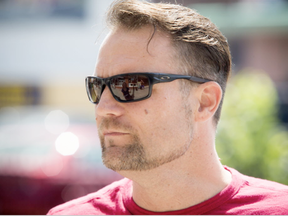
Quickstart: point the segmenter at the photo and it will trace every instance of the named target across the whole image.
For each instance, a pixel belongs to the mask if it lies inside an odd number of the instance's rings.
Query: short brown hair
[[[227,40],[212,22],[207,18],[199,14],[194,10],[180,5],[159,3],[153,3],[137,0],[117,0],[113,2],[107,15],[107,24],[113,27],[123,27],[129,30],[135,30],[147,25],[151,25],[170,35],[172,40],[172,43],[178,53],[177,58],[179,60],[181,69],[188,74],[216,81],[221,87],[224,95],[226,85],[231,69],[231,57],[229,47]],[[218,123],[220,116],[223,98],[214,116],[216,124]]]

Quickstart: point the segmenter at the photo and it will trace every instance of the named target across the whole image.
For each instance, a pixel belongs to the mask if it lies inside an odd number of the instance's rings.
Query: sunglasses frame
[[[87,76],[85,80],[86,91],[90,102],[97,105],[99,102],[101,98],[103,91],[107,85],[112,95],[116,101],[123,103],[128,103],[135,102],[147,99],[152,96],[152,89],[154,84],[161,83],[171,82],[177,79],[185,79],[193,82],[200,83],[200,84],[208,82],[213,81],[213,80],[206,79],[193,76],[185,75],[174,74],[160,73],[147,73],[143,72],[139,73],[128,73],[120,74],[105,78],[101,78],[96,76]],[[111,88],[111,84],[110,80],[116,77],[121,76],[131,76],[129,75],[136,76],[145,76],[148,78],[149,82],[149,90],[148,95],[142,98],[133,100],[121,100],[115,95],[114,94]],[[92,78],[100,80],[102,85],[102,88],[100,96],[98,102],[93,102],[89,89],[89,78]]]

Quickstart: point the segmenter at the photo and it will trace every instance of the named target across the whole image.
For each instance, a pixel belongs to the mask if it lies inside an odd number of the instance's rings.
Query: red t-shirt
[[[94,193],[88,195],[68,202],[51,209],[47,214],[66,215],[73,215],[77,214],[88,215],[94,214],[99,215],[123,215],[138,214],[142,215],[147,214],[164,214],[166,215],[171,214],[176,215],[185,214],[190,215],[197,214],[216,215],[233,214],[237,215],[240,214],[249,215],[258,214],[265,215],[274,214],[272,215],[288,214],[288,186],[274,182],[246,176],[233,169],[224,167],[232,173],[232,182],[218,194],[211,198],[199,204],[185,209],[168,212],[151,212],[140,207],[132,200],[131,193],[132,181],[125,178],[119,181],[113,183]]]

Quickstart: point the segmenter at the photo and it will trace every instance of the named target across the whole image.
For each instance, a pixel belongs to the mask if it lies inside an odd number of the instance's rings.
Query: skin
[[[151,211],[169,211],[183,209],[197,204],[214,196],[226,187],[231,182],[231,174],[225,170],[219,161],[215,148],[215,126],[213,122],[213,116],[223,95],[220,87],[215,81],[197,85],[184,95],[179,86],[184,83],[177,79],[176,81],[154,85],[151,98],[142,101],[131,103],[119,103],[113,97],[107,87],[104,91],[99,103],[95,108],[96,120],[102,144],[102,148],[106,148],[103,159],[106,164],[122,175],[133,181],[133,189],[131,193],[135,202],[140,206]],[[112,30],[102,45],[96,65],[95,76],[106,77],[129,72],[157,72],[181,74],[169,36],[157,31],[150,43],[147,51],[147,43],[153,31],[153,26],[147,26],[138,30],[128,31],[121,28]],[[126,146],[136,142],[141,145],[147,162],[154,162],[154,166],[143,169],[122,169],[118,165],[122,163],[121,154],[128,158]]]

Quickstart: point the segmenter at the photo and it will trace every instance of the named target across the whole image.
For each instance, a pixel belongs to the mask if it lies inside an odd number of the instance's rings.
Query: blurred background
[[[85,76],[93,74],[99,46],[107,31],[103,17],[112,0],[0,0],[0,214],[46,214],[48,210],[54,206],[97,190],[113,181],[120,179],[120,175],[105,168],[101,160],[101,151],[94,116],[94,106],[88,101],[84,84]],[[216,146],[223,164],[233,167],[245,174],[268,179],[288,184],[288,28],[288,0],[176,0],[181,4],[195,9],[201,14],[211,19],[228,39],[233,57],[233,73],[230,78],[217,135]]]

